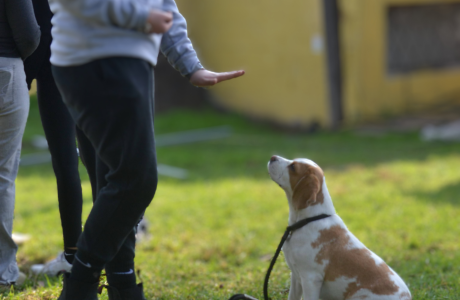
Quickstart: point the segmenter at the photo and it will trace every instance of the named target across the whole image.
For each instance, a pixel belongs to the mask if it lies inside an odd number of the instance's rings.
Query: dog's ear
[[[321,184],[320,180],[317,175],[312,172],[311,173],[300,179],[296,185],[293,191],[293,198],[292,196],[293,205],[296,210],[300,210],[316,204],[322,202],[322,193],[320,196],[321,188]]]

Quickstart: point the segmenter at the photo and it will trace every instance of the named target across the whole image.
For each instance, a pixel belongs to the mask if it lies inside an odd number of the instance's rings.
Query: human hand
[[[173,23],[173,15],[171,12],[167,12],[155,9],[151,9],[149,13],[147,20],[146,28],[145,32],[149,34],[157,33],[158,34],[166,33],[171,27]]]
[[[217,73],[213,72],[203,69],[202,69],[193,73],[189,81],[194,85],[198,87],[209,87],[226,80],[237,78],[244,75],[246,71],[242,70],[229,72]]]

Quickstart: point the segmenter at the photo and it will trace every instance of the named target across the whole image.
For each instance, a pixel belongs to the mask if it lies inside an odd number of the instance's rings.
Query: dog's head
[[[290,160],[277,156],[272,156],[268,164],[268,170],[271,177],[286,193],[293,206],[297,211],[312,206],[323,203],[324,199],[323,190],[324,175],[322,169],[315,163],[308,159],[298,159]]]

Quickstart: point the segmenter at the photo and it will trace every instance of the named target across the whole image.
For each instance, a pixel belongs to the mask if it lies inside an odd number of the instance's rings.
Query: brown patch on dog
[[[401,293],[400,298],[402,300],[412,300],[412,298],[410,294],[411,293],[406,292],[402,292],[404,293]]]
[[[345,229],[338,225],[320,231],[320,235],[316,241],[311,244],[313,248],[321,248],[314,260],[321,265],[324,261],[328,261],[325,270],[325,281],[334,281],[340,277],[353,278],[357,280],[349,284],[344,294],[344,299],[348,299],[362,289],[368,289],[373,293],[379,295],[392,295],[399,291],[399,287],[389,278],[393,273],[389,267],[384,263],[377,265],[375,261],[371,256],[371,252],[367,248],[355,249],[349,249],[348,246],[350,239]]]
[[[310,206],[324,203],[324,196],[322,192],[322,188],[324,175],[322,170],[318,167],[299,162],[294,162],[288,167],[290,178],[290,182],[293,193],[292,199],[294,207],[298,210],[304,209]]]

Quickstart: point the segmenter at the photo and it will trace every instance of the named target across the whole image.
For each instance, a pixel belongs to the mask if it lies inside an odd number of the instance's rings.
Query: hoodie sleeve
[[[187,26],[185,18],[180,13],[174,0],[164,0],[163,9],[165,11],[169,11],[173,13],[173,24],[170,30],[162,36],[161,51],[166,57],[169,63],[184,76],[189,77],[196,71],[203,68],[192,45],[187,33]]]
[[[104,26],[113,26],[142,32],[144,31],[148,16],[150,10],[148,6],[135,0],[50,0],[50,2],[59,2],[60,5],[70,13],[77,17],[96,24]]]
[[[34,13],[33,6],[31,0],[7,0],[5,3],[6,12],[8,23],[11,28],[14,41],[22,59],[24,60],[34,52],[38,46],[40,41],[40,28],[37,23]]]

